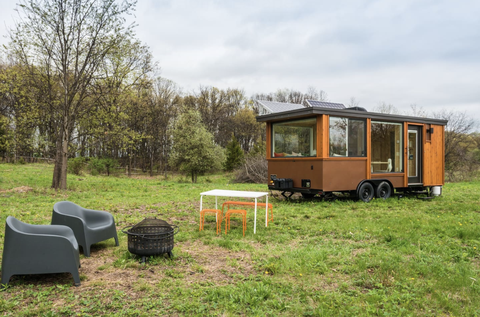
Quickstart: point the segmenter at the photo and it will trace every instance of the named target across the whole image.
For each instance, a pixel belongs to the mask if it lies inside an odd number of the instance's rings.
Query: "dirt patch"
[[[353,249],[352,252],[351,251],[353,257],[355,257],[366,252],[367,250],[362,248],[360,249]]]
[[[26,186],[20,186],[22,187],[18,187],[8,190],[0,190],[0,193],[16,192],[17,193],[25,193],[31,191],[33,191],[33,188]]]
[[[173,252],[177,254],[174,258],[175,264],[144,265],[140,264],[124,269],[114,267],[113,263],[117,259],[112,253],[112,247],[101,249],[92,252],[92,256],[81,260],[80,274],[87,276],[87,280],[83,281],[79,289],[86,289],[100,285],[123,290],[129,293],[138,285],[140,279],[142,283],[155,284],[167,277],[178,278],[188,283],[195,283],[206,281],[219,285],[224,285],[232,282],[232,276],[236,274],[248,275],[256,273],[250,256],[247,252],[234,252],[220,247],[204,244],[198,240],[193,242],[177,243]]]
[[[243,252],[234,252],[220,247],[209,245],[204,245],[200,240],[192,242],[186,242],[181,246],[184,252],[191,256],[195,261],[194,267],[188,265],[184,268],[189,274],[185,278],[188,283],[195,283],[201,281],[209,281],[219,285],[229,284],[233,280],[231,276],[238,274],[246,276],[256,273],[249,253]]]
[[[81,295],[90,291],[97,291],[103,289],[114,289],[123,291],[133,299],[141,295],[143,289],[149,286],[153,287],[165,278],[182,280],[186,283],[191,284],[206,282],[218,285],[226,285],[234,282],[234,275],[248,276],[257,273],[251,258],[247,252],[240,251],[236,252],[216,246],[204,244],[198,240],[193,242],[176,243],[174,250],[174,262],[165,261],[158,264],[142,264],[129,260],[125,268],[116,268],[113,264],[119,257],[118,248],[126,248],[126,246],[115,247],[110,245],[100,245],[92,246],[91,257],[82,257],[79,272],[82,280],[80,286],[72,288],[76,294]],[[13,276],[10,282],[15,283],[22,279],[22,283],[42,285],[54,285],[58,283],[74,285],[71,274],[60,274]],[[56,305],[63,305],[59,301]]]

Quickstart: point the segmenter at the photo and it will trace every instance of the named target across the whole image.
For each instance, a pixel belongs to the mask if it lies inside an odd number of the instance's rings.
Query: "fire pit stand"
[[[126,227],[122,229],[122,232],[128,235],[128,249],[131,253],[142,257],[141,262],[144,264],[147,256],[158,255],[167,253],[171,259],[172,255],[172,250],[174,247],[174,235],[178,233],[179,229],[177,225],[169,225],[166,221],[154,218],[146,218],[135,225]]]

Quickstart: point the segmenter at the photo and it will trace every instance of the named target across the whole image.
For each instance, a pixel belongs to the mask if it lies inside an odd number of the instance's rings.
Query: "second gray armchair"
[[[5,285],[9,283],[10,278],[14,275],[37,274],[68,272],[72,274],[76,286],[80,286],[80,279],[78,269],[80,266],[78,245],[74,235],[71,229],[64,226],[38,225],[33,225],[22,222],[9,215],[6,220],[2,266],[2,273],[1,284]]]
[[[83,247],[84,256],[90,256],[90,246],[95,243],[109,239],[114,238],[117,246],[119,246],[117,232],[113,216],[108,212],[96,210],[86,209],[70,201],[62,201],[56,203],[53,208],[52,219],[51,224],[64,225],[70,227],[73,231],[78,244]]]

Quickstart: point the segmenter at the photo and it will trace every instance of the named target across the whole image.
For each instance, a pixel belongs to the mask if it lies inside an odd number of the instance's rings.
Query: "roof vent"
[[[367,110],[365,108],[356,106],[355,107],[351,107],[344,109],[347,110],[351,110],[360,111],[364,111],[366,112]]]

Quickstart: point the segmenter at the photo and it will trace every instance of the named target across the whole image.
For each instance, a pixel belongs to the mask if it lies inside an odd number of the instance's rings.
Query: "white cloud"
[[[480,122],[480,98],[478,86],[480,69],[480,1],[420,0],[367,0],[334,1],[318,0],[246,0],[242,1],[226,0],[139,0],[136,13],[137,36],[150,47],[162,70],[162,76],[171,79],[188,91],[196,89],[201,85],[210,85],[222,88],[242,88],[249,94],[274,91],[280,88],[291,88],[305,91],[310,85],[326,91],[331,101],[347,103],[353,95],[362,106],[371,109],[383,101],[404,110],[414,104],[429,111],[442,108],[465,111]],[[0,0],[0,34],[5,34],[4,23],[10,24],[14,6],[10,1]]]

